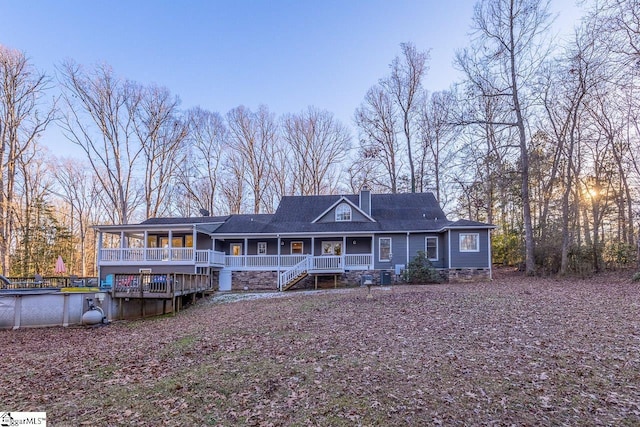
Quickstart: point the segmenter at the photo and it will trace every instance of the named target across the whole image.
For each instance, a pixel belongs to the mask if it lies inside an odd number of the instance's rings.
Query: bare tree
[[[230,135],[231,147],[238,153],[239,157],[246,167],[244,177],[252,192],[253,200],[253,212],[257,214],[266,208],[270,211],[270,205],[264,199],[264,188],[268,185],[271,173],[270,161],[278,134],[275,119],[266,106],[261,105],[255,113],[242,105],[230,111],[227,115],[227,123]]]
[[[473,19],[475,40],[473,47],[457,54],[457,62],[471,81],[479,81],[477,70],[486,70],[491,78],[483,81],[491,83],[491,89],[482,96],[503,97],[508,100],[512,111],[512,118],[500,124],[516,128],[518,132],[519,161],[521,174],[521,191],[523,218],[525,233],[525,254],[526,274],[535,275],[534,240],[529,189],[529,161],[527,123],[527,115],[531,114],[530,105],[532,101],[527,85],[535,81],[535,74],[547,52],[543,39],[549,27],[548,2],[540,0],[481,0],[475,7]]]
[[[245,189],[245,175],[247,171],[245,163],[239,152],[231,151],[225,161],[223,167],[225,173],[220,177],[221,185],[222,199],[228,207],[228,211],[222,213],[231,214],[236,214],[243,213],[246,204]]]
[[[454,125],[454,112],[456,101],[454,95],[449,91],[433,92],[424,98],[418,122],[421,143],[419,167],[419,191],[423,191],[429,177],[433,179],[433,187],[437,199],[444,210],[450,200],[445,198],[446,193],[450,195],[451,191],[444,191],[446,171],[450,170],[456,151],[454,147],[455,140],[459,132],[459,127]]]
[[[291,159],[295,173],[294,180],[294,188],[297,193],[303,195],[316,195],[329,193],[335,180],[338,166],[346,157],[350,144],[350,137],[348,129],[334,118],[333,114],[325,110],[309,107],[306,111],[296,114],[285,116],[282,126],[284,139],[293,154]]]
[[[390,95],[379,84],[369,89],[364,100],[355,113],[355,122],[359,130],[360,138],[359,158],[356,162],[370,164],[372,171],[381,166],[384,172],[379,179],[376,174],[370,174],[368,179],[375,182],[375,186],[393,193],[397,193],[399,177],[402,166],[402,156],[404,152],[398,143],[397,136],[399,132],[396,108]]]
[[[195,206],[198,212],[220,213],[220,208],[217,203],[219,194],[221,167],[224,161],[228,147],[228,133],[222,117],[217,113],[204,110],[200,108],[195,108],[189,112],[189,153],[181,174],[181,183],[188,201]]]
[[[14,238],[15,202],[15,184],[20,160],[26,150],[32,147],[42,133],[54,118],[55,105],[46,105],[42,99],[49,86],[50,81],[47,76],[34,68],[23,53],[0,45],[0,261],[3,273],[7,274],[10,268],[10,248]]]
[[[140,88],[141,97],[134,115],[134,126],[144,154],[143,158],[145,167],[144,182],[145,218],[164,216],[171,211],[171,196],[176,188],[177,172],[186,160],[184,143],[188,133],[188,126],[186,121],[181,118],[178,110],[179,99],[171,94],[167,89],[155,86],[151,86],[147,88]]]
[[[95,271],[89,267],[95,265],[95,256],[89,244],[92,236],[91,230],[92,220],[101,209],[95,202],[98,191],[95,178],[91,172],[89,166],[83,162],[79,163],[76,159],[67,158],[58,161],[53,169],[53,173],[57,181],[56,189],[46,189],[68,206],[69,227],[77,241],[77,251],[79,253],[80,275],[85,276]],[[62,211],[63,207],[58,209]]]
[[[140,200],[139,181],[135,174],[136,170],[135,165],[143,149],[135,133],[134,118],[141,99],[140,87],[130,82],[119,80],[108,65],[98,66],[90,72],[86,72],[83,68],[72,62],[67,62],[62,65],[60,82],[63,90],[63,98],[67,107],[62,122],[62,127],[67,138],[83,150],[102,188],[101,194],[109,203],[110,222],[127,225]]]
[[[414,137],[413,123],[417,113],[422,87],[422,81],[428,69],[429,52],[420,52],[412,43],[401,43],[402,56],[394,58],[391,64],[391,75],[387,78],[382,80],[381,84],[391,96],[400,113],[403,131],[405,137],[410,173],[411,192],[416,192],[416,183],[415,168],[413,157],[412,141]]]

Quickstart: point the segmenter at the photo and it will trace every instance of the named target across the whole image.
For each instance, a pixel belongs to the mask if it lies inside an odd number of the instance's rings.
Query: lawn
[[[280,294],[278,298],[204,300],[177,315],[131,322],[118,322],[99,328],[59,328],[0,331],[2,386],[0,393],[0,411],[47,411],[49,426],[105,425],[177,426],[224,425],[548,425],[639,425],[640,417],[640,285],[629,281],[630,273],[608,275],[582,280],[527,279],[516,274],[502,274],[493,283],[373,288],[369,298],[366,288]]]

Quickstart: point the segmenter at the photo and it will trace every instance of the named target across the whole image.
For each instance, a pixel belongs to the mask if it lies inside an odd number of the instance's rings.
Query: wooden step
[[[282,290],[284,291],[288,290],[297,284],[303,279],[308,276],[308,273],[304,272],[297,276],[286,284],[283,288]]]

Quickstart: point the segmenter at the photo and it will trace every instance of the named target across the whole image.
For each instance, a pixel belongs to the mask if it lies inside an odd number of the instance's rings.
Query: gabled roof
[[[321,234],[328,233],[390,233],[423,231],[439,232],[455,228],[469,228],[482,229],[495,228],[493,225],[469,220],[449,221],[432,193],[406,193],[402,194],[371,194],[371,214],[367,215],[359,206],[359,195],[284,196],[274,214],[241,214],[222,216],[170,218],[151,218],[135,226],[95,226],[102,230],[122,230],[134,227],[141,229],[179,228],[184,229],[195,226],[198,231],[213,235],[290,234],[297,233]],[[346,202],[372,221],[334,221],[324,222],[318,220],[342,202]]]
[[[375,222],[375,220],[368,214],[361,209],[358,205],[354,203],[346,197],[342,196],[324,211],[313,220],[312,223],[315,223],[319,221],[327,214],[333,209],[343,202],[349,205],[370,221]]]

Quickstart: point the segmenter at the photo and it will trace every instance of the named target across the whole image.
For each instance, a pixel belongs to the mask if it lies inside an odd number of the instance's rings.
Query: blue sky
[[[352,115],[368,89],[387,74],[389,62],[400,52],[399,44],[410,40],[421,50],[431,49],[430,69],[424,86],[431,91],[448,88],[457,78],[452,62],[455,51],[467,45],[474,0],[270,0],[227,0],[140,1],[132,0],[0,0],[0,43],[25,52],[37,68],[51,74],[64,59],[71,59],[85,65],[107,62],[119,76],[145,84],[154,83],[166,87],[181,98],[183,109],[199,106],[223,114],[241,104],[253,109],[264,103],[277,115],[298,112],[311,105],[331,111],[344,123],[352,127]],[[557,30],[570,30],[578,14],[573,0],[552,0],[552,7],[558,14]],[[50,145],[61,144],[51,130],[47,136]]]

